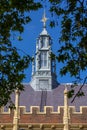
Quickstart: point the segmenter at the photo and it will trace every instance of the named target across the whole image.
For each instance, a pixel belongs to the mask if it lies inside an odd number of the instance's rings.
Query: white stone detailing
[[[48,35],[48,33],[45,27],[40,34],[41,35]]]
[[[35,65],[35,69],[34,67],[34,63],[32,63],[32,78],[30,84],[32,88],[36,91],[42,90],[46,89],[44,90],[53,90],[51,89],[57,87],[58,83],[57,85],[57,79],[56,74],[54,70],[54,66],[56,65],[52,65],[53,63],[52,59],[50,58],[51,50],[52,52],[51,47],[51,38],[46,29],[46,23],[47,19],[45,15],[45,12],[42,20],[43,22],[44,23],[42,32],[41,33],[37,39],[36,45],[36,49],[35,62],[36,62]]]

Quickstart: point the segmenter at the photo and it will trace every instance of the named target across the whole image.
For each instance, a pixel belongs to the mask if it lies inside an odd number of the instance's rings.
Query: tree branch
[[[72,100],[71,103],[73,102],[79,93],[82,89],[87,79],[87,76],[86,76],[83,83],[76,94],[75,95]]]
[[[82,2],[79,0],[78,1],[81,5],[83,7],[84,0]]]

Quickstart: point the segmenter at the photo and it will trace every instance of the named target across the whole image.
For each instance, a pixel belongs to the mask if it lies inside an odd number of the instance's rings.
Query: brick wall
[[[22,123],[63,123],[63,107],[61,107],[60,106],[59,111],[55,112],[53,112],[53,107],[45,107],[43,112],[40,112],[40,108],[38,107],[31,107],[30,112],[26,112],[25,108],[23,107],[21,107],[20,110],[20,118],[19,122]]]
[[[13,123],[13,120],[14,114],[13,110],[10,110],[10,109],[6,112],[5,113],[4,108],[0,108],[0,123]]]
[[[87,123],[87,107],[80,107],[80,111],[78,112],[75,111],[75,107],[71,107],[70,110],[70,123],[79,123],[84,124],[82,123]]]
[[[39,106],[31,107],[29,113],[27,110],[26,112],[26,107],[22,106],[20,106],[19,111],[19,128],[24,128],[26,130],[30,129],[34,128],[32,129],[38,129],[38,130],[41,128],[39,127],[44,127],[50,129],[54,129],[58,130],[60,129],[62,130],[64,125],[63,122],[64,106],[62,106],[58,107],[58,111],[54,112],[53,107],[49,107],[49,106],[44,107],[44,111],[42,112],[40,112],[40,110]],[[75,109],[75,107],[71,106],[73,107],[69,107],[69,123],[70,129],[74,130],[75,129],[83,129],[83,128],[87,129],[87,108],[86,106],[80,107],[80,111],[78,113]],[[10,128],[9,123],[11,126],[11,130],[13,126],[14,111],[13,110],[11,111],[6,112],[2,109],[0,109],[0,126],[4,125],[5,127],[9,126]]]

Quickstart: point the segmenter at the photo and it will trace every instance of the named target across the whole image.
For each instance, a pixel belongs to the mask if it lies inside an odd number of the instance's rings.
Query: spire
[[[45,17],[47,16],[46,15],[45,10],[44,8],[44,13],[41,21],[43,22],[43,27],[46,28],[46,21],[49,19]]]
[[[45,9],[44,8],[44,13],[41,21],[43,22],[43,29],[40,35],[48,35],[48,33],[46,29],[46,21],[49,19],[47,18],[46,17]]]
[[[32,63],[32,78],[30,84],[35,91],[39,91],[40,89],[40,91],[45,90],[51,90],[56,87],[57,87],[58,84],[56,78],[57,77],[55,73],[53,72],[52,71],[52,61],[50,57],[51,49],[51,40],[52,42],[51,38],[46,29],[46,24],[47,20],[45,10],[44,11],[43,16],[41,21],[43,22],[43,25],[41,33],[40,33],[36,43],[36,48],[35,61],[35,65],[33,61]]]

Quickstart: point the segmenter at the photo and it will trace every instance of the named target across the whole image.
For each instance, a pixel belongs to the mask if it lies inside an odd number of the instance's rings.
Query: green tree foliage
[[[75,76],[76,78],[80,78],[80,74],[79,76],[80,71],[83,71],[87,69],[87,1],[85,0],[66,0],[68,1],[62,0],[56,1],[50,0],[50,1],[52,4],[50,11],[56,13],[56,15],[61,16],[61,34],[60,41],[61,47],[59,51],[58,49],[58,56],[57,58],[59,62],[65,62],[66,67],[65,65],[61,70],[61,74],[64,75],[68,72],[70,72],[71,76]]]
[[[79,83],[84,82],[82,83],[87,83],[87,74],[85,73],[86,74],[84,78],[80,76],[83,74],[81,73],[87,72],[87,0],[49,0],[49,1],[51,4],[50,10],[52,14],[58,16],[61,20],[61,34],[59,42],[60,46],[61,46],[59,50],[58,49],[58,54],[56,57],[58,61],[63,63],[65,65],[61,68],[60,73],[62,75],[66,75],[66,73],[70,73],[70,75],[75,77],[76,79],[75,83]],[[52,27],[56,25],[56,20],[50,22]],[[76,95],[83,95],[80,90],[80,93]]]
[[[23,90],[23,86],[21,83],[25,76],[24,72],[25,68],[27,68],[29,63],[31,59],[30,56],[26,55],[21,56],[18,52],[17,48],[12,46],[12,41],[10,40],[13,32],[15,31],[16,32],[22,33],[24,30],[24,25],[30,22],[29,12],[31,11],[35,11],[41,7],[41,4],[37,2],[34,2],[34,0],[1,0],[0,3],[0,106],[5,105],[6,105],[9,100],[9,102],[11,101],[10,96],[11,93],[15,91],[14,90],[18,88],[19,90]],[[21,40],[23,39],[18,39]]]

